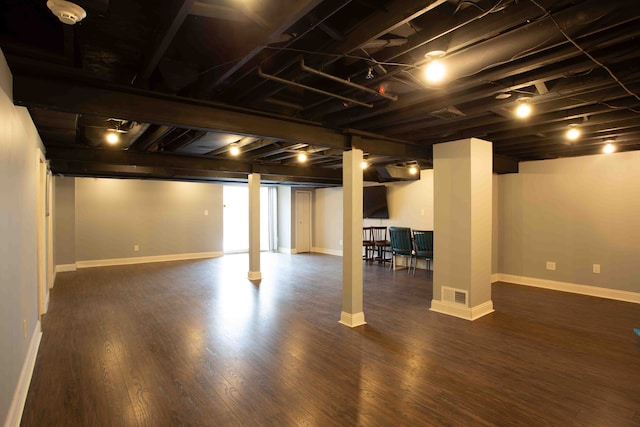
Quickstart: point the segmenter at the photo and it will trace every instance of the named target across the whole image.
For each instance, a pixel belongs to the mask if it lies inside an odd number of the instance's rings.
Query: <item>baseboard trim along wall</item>
[[[472,321],[491,313],[494,311],[493,304],[491,300],[474,307],[467,307],[466,305],[437,300],[432,300],[430,310],[436,312]]]
[[[193,253],[181,254],[165,255],[138,257],[126,258],[108,259],[96,260],[80,261],[76,262],[77,268],[85,268],[109,266],[139,264],[157,262],[175,261],[184,260],[198,259],[213,258],[223,256],[223,252],[203,252],[201,253]]]
[[[292,249],[290,248],[278,247],[278,252],[281,253],[290,254],[292,253]]]
[[[312,247],[311,250],[312,253],[318,253],[330,255],[339,256],[343,256],[343,251],[339,250],[328,249],[324,248]]]
[[[76,271],[77,267],[75,263],[74,264],[70,264],[56,265],[55,270],[56,273],[63,272],[69,272]]]
[[[17,427],[20,425],[22,414],[26,400],[27,394],[35,365],[38,350],[41,340],[42,334],[40,321],[37,321],[29,343],[28,351],[20,373],[19,381],[15,390],[9,411],[5,423],[5,427]]]
[[[500,281],[522,285],[566,292],[604,298],[640,304],[640,293],[591,286],[536,278],[505,274],[499,274],[496,281]]]

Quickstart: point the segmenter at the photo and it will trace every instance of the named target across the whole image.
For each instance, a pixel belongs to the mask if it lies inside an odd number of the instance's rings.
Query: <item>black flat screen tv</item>
[[[389,219],[389,214],[388,210],[386,186],[370,186],[366,187],[363,187],[363,218],[368,218]]]

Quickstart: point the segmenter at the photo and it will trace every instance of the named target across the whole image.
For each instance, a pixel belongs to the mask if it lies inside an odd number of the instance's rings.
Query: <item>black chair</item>
[[[386,261],[391,261],[391,257],[386,255],[391,253],[391,243],[387,236],[387,227],[383,226],[372,226],[371,228],[375,250],[376,252],[375,260],[384,264]]]
[[[411,236],[411,229],[407,227],[397,227],[393,226],[388,228],[391,242],[391,261],[390,269],[394,268],[396,262],[395,260],[396,256],[400,256],[408,258],[408,271],[410,271],[413,259],[414,259],[414,254]]]
[[[414,270],[414,276],[417,264],[417,259],[424,259],[428,270],[430,265],[432,267],[433,255],[433,231],[429,230],[413,230],[414,252],[415,261]]]
[[[363,260],[368,261],[373,261],[375,254],[375,245],[372,232],[371,227],[363,227],[362,243],[364,251]]]

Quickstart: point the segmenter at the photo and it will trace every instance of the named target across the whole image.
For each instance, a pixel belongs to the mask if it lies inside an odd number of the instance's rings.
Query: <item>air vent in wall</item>
[[[463,305],[467,306],[468,305],[467,301],[468,293],[467,291],[443,286],[442,289],[442,301]]]
[[[459,291],[455,291],[455,302],[457,303],[466,305],[467,304],[466,299],[466,293],[461,292]]]

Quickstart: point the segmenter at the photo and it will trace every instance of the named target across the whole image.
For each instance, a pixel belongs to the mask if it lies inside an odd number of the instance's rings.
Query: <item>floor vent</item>
[[[468,291],[447,287],[442,287],[442,300],[444,301],[467,306],[468,295]]]

